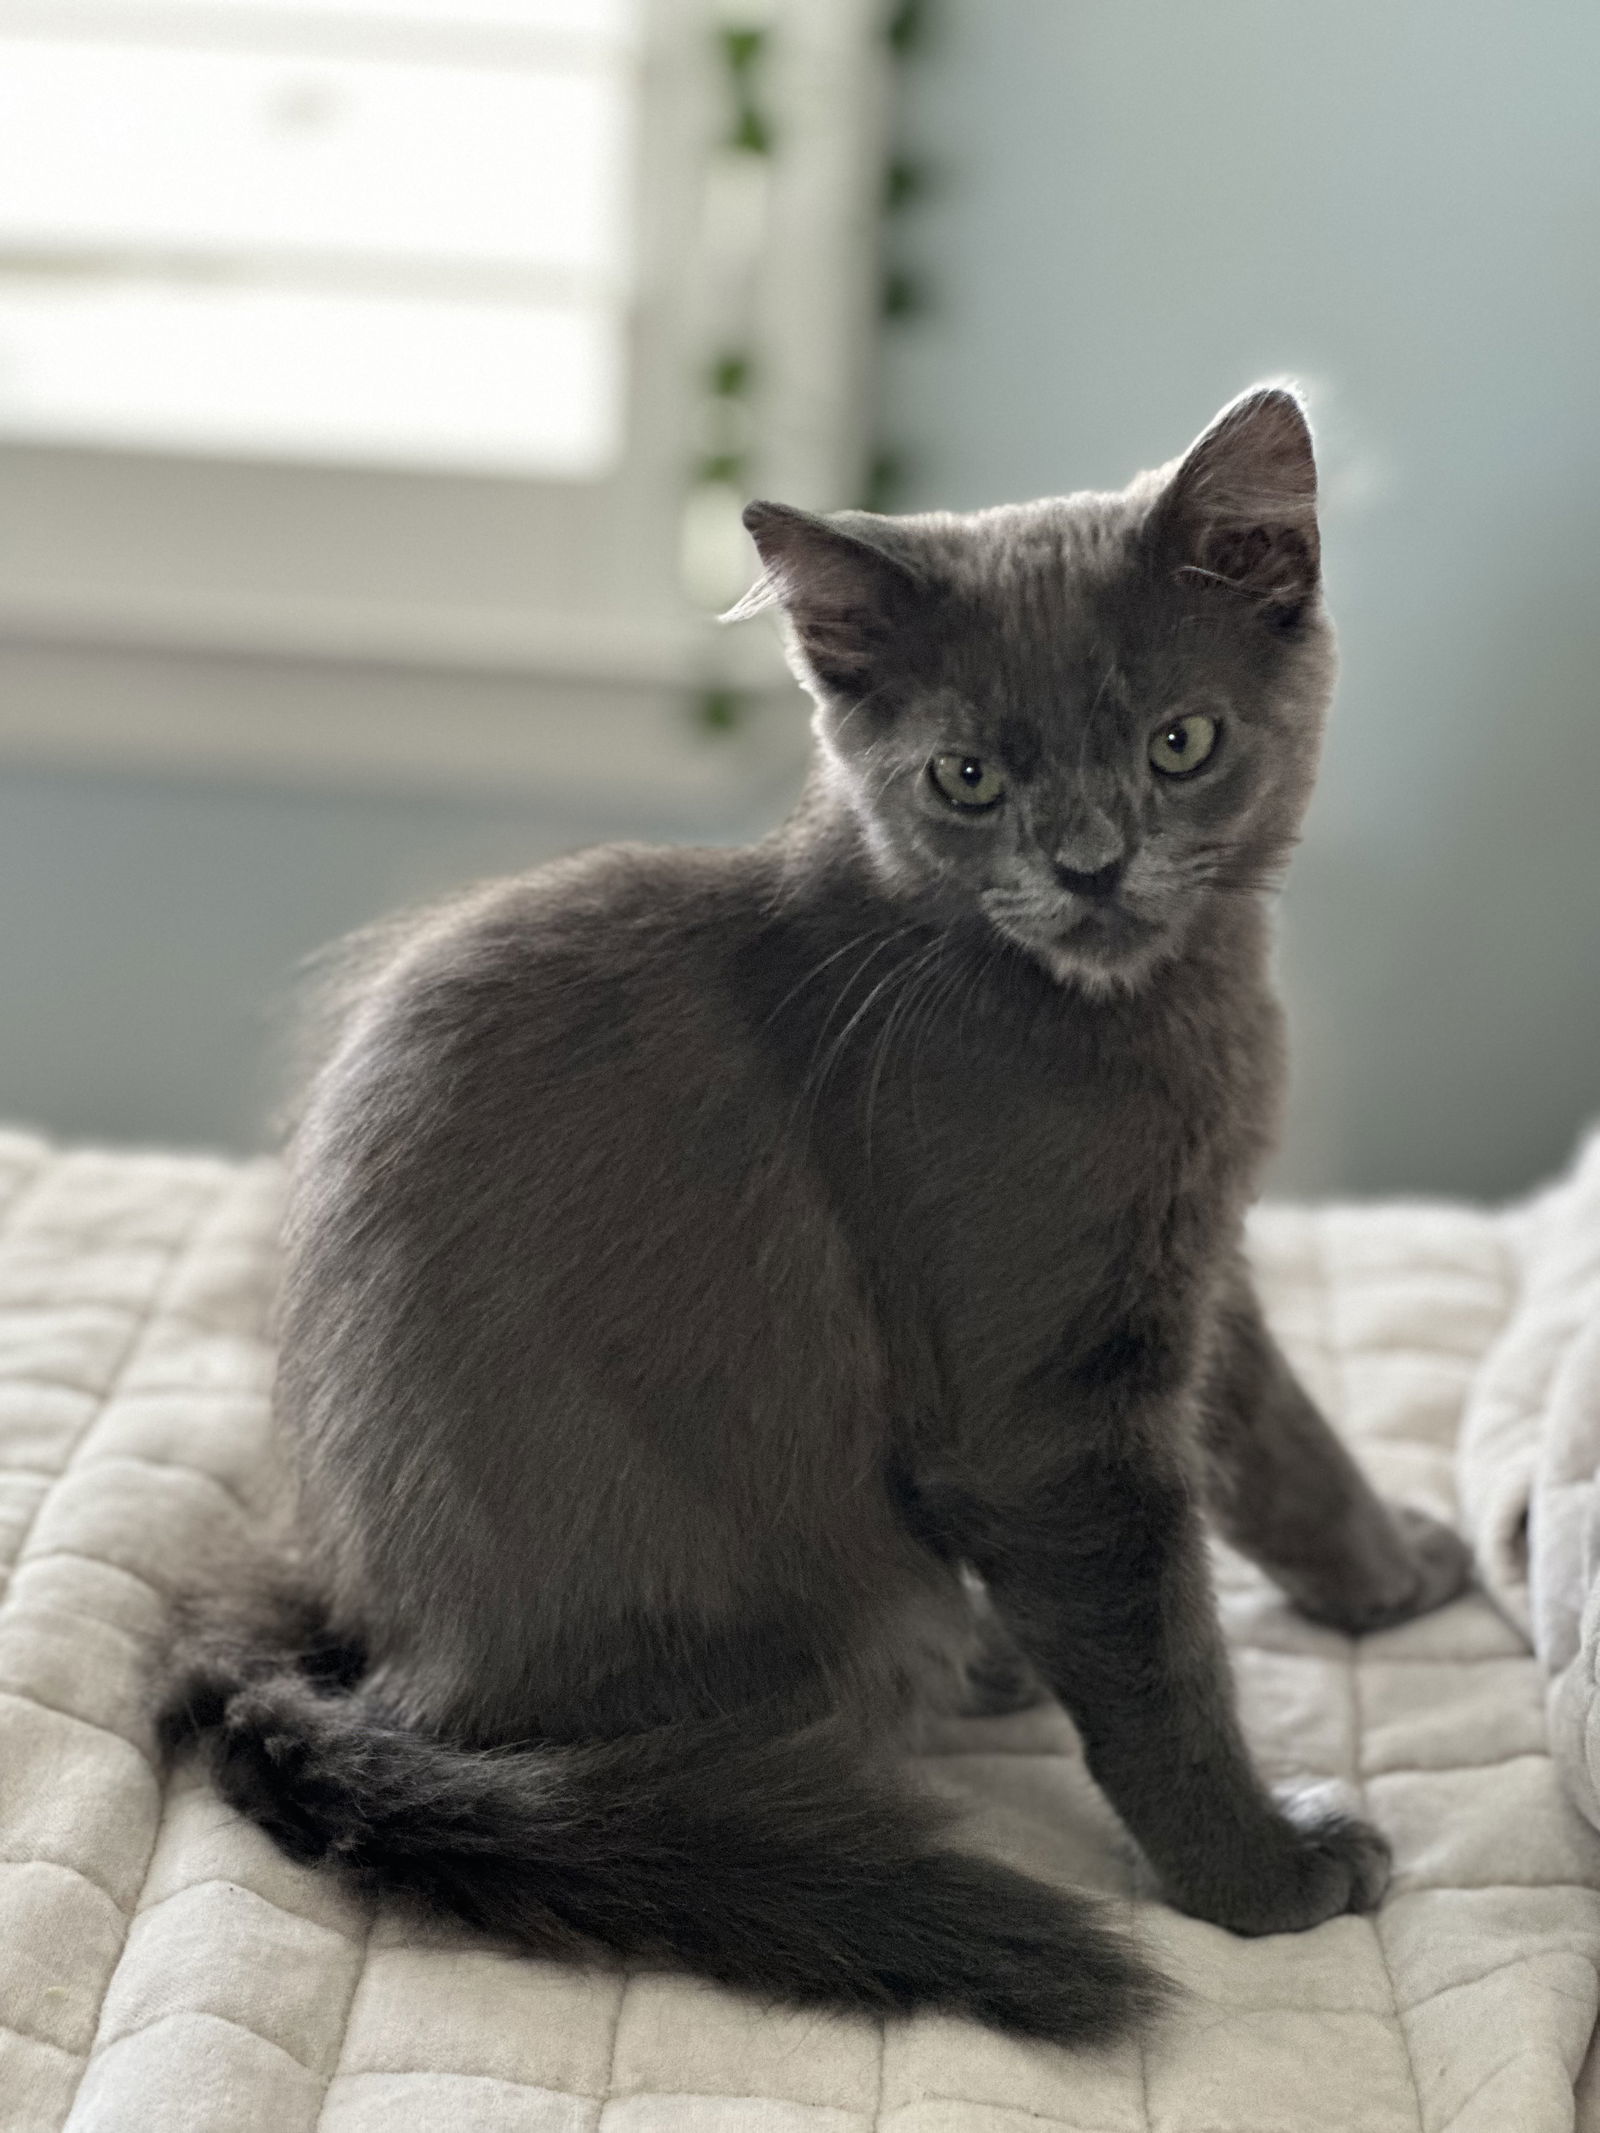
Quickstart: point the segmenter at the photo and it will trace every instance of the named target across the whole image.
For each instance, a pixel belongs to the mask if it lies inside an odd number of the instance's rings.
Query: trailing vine
[[[736,596],[747,552],[739,514],[753,486],[753,457],[759,372],[754,330],[763,234],[775,136],[767,89],[772,31],[756,5],[735,5],[710,25],[718,100],[716,128],[705,177],[701,236],[715,317],[699,390],[698,429],[681,526],[680,572],[685,590],[699,608],[715,611]],[[710,732],[727,732],[741,724],[749,706],[744,692],[713,671],[696,693],[696,723]]]
[[[772,159],[782,149],[767,89],[775,30],[759,0],[723,0],[723,11],[710,25],[719,106],[703,196],[702,229],[714,315],[710,349],[699,385],[696,437],[681,525],[680,577],[690,598],[703,611],[714,611],[737,596],[749,558],[738,513],[757,485],[757,423],[760,376],[754,329],[766,199]],[[882,179],[879,314],[884,331],[899,331],[928,310],[930,293],[907,250],[905,231],[932,184],[928,165],[904,149],[891,128],[891,146]],[[727,733],[742,725],[750,710],[749,694],[717,670],[717,653],[708,646],[707,673],[693,700],[695,722],[708,732]],[[882,32],[896,71],[918,60],[928,45],[933,0],[890,0]],[[906,484],[907,464],[905,441],[892,435],[879,441],[866,467],[859,501],[866,509],[893,509]]]
[[[909,235],[917,214],[935,188],[936,172],[902,135],[905,99],[899,92],[906,70],[924,57],[936,32],[935,0],[897,0],[888,18],[884,32],[895,67],[896,89],[881,200],[881,269],[879,307],[881,328],[886,334],[899,332],[926,316],[934,305],[928,280],[909,249]],[[870,456],[860,501],[863,509],[893,511],[903,499],[911,472],[910,449],[903,438],[891,432],[879,438]]]

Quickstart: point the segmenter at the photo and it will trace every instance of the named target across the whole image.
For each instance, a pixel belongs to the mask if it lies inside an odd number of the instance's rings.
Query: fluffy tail
[[[405,1895],[542,1955],[578,1954],[597,1941],[626,1957],[672,1960],[720,1983],[793,2001],[884,2013],[941,2008],[1023,2035],[1072,2044],[1108,2040],[1161,2006],[1166,1988],[1084,1897],[1058,1892],[1003,1866],[940,1844],[941,1812],[871,1773],[829,1728],[760,1743],[670,1729],[607,1744],[489,1752],[460,1749],[381,1718],[347,1688],[356,1660],[322,1641],[293,1653],[244,1644],[212,1629],[190,1642],[161,1717],[167,1747],[201,1741],[223,1793],[296,1859],[336,1861],[377,1888]]]

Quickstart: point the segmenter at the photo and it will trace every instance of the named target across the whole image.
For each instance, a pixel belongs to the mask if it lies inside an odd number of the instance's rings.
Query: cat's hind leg
[[[963,1570],[919,1593],[906,1612],[897,1641],[899,1674],[914,1729],[920,1717],[994,1717],[1033,1708],[1050,1692],[997,1613],[982,1582],[974,1572]]]
[[[1000,1716],[1030,1709],[1047,1699],[1051,1692],[992,1605],[985,1588],[975,1579],[971,1588],[972,1630],[963,1668],[963,1693],[959,1708],[963,1715],[978,1717]]]
[[[1426,1512],[1382,1500],[1297,1380],[1266,1325],[1242,1266],[1234,1271],[1217,1319],[1200,1401],[1209,1506],[1225,1538],[1265,1570],[1304,1614],[1353,1635],[1392,1626],[1446,1604],[1467,1588],[1472,1574],[1471,1554],[1461,1536]]]

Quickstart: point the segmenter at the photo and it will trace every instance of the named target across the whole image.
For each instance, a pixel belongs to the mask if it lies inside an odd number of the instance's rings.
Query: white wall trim
[[[562,682],[508,672],[231,658],[218,653],[16,642],[0,643],[0,763],[261,781],[310,789],[471,793],[617,817],[636,812],[642,822],[676,821],[688,830],[772,812],[797,786],[810,752],[807,706],[793,684],[752,693],[746,719],[733,733],[709,733],[692,719],[693,699],[683,689],[577,680]]]
[[[635,625],[605,617],[568,619],[487,609],[409,609],[384,601],[306,601],[97,593],[87,598],[53,587],[0,587],[0,641],[88,649],[119,649],[510,675],[640,686],[693,687],[703,670],[708,630],[697,621]],[[746,689],[781,687],[784,671],[772,630],[733,630],[719,650],[719,668]]]

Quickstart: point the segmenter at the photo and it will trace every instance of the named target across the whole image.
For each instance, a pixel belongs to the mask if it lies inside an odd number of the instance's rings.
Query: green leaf
[[[886,446],[874,454],[867,469],[860,508],[876,512],[892,511],[903,496],[908,476],[908,466],[904,455],[892,448]]]
[[[732,149],[752,154],[767,155],[772,152],[772,134],[766,117],[754,103],[746,101],[740,105],[732,128],[728,136],[727,145]]]
[[[887,41],[896,57],[904,59],[925,49],[933,12],[927,0],[897,0],[890,13],[886,28]]]
[[[696,483],[740,486],[747,472],[747,461],[744,454],[736,451],[722,451],[707,454],[696,463],[693,478]]]
[[[700,691],[694,706],[695,722],[706,731],[717,733],[731,732],[744,723],[748,710],[748,699],[743,691],[724,686],[712,686]]]
[[[736,75],[744,76],[753,69],[765,49],[767,33],[763,28],[755,26],[739,27],[728,26],[721,29],[718,34],[725,61]]]
[[[922,315],[930,309],[930,297],[926,286],[918,276],[905,268],[890,268],[884,275],[880,291],[880,309],[886,320],[901,321]]]
[[[933,188],[933,177],[929,164],[906,157],[895,157],[886,168],[884,180],[883,206],[886,213],[900,212],[925,200]]]
[[[716,397],[728,399],[744,398],[750,392],[753,380],[754,365],[750,356],[742,351],[726,351],[713,361],[710,372],[710,389]]]

